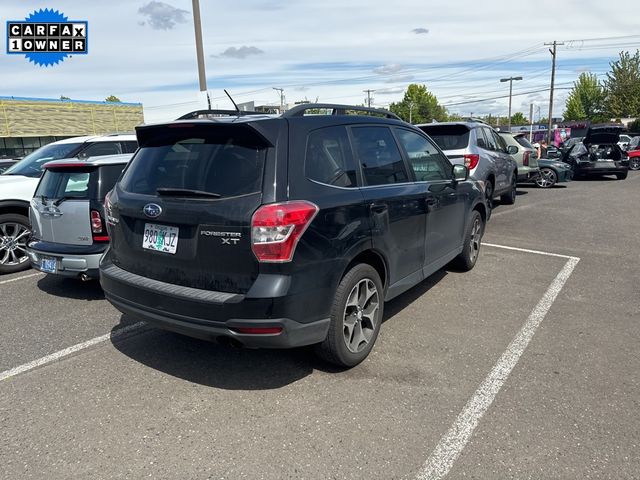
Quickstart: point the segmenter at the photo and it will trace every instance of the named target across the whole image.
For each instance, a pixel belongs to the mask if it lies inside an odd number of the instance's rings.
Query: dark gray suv
[[[427,135],[388,112],[358,107],[315,104],[300,106],[278,116],[216,111],[195,112],[175,122],[137,127],[140,148],[107,199],[105,207],[111,245],[101,263],[101,282],[109,301],[121,311],[165,329],[201,338],[250,347],[294,347],[314,344],[321,357],[342,366],[355,366],[370,353],[382,323],[384,302],[404,292],[452,261],[462,270],[472,269],[477,259],[488,210],[481,190],[468,179],[467,167],[452,164]]]

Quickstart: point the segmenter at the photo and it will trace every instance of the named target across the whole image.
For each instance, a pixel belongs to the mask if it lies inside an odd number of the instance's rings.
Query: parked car
[[[588,176],[615,175],[619,180],[627,178],[629,162],[628,155],[622,150],[618,144],[620,133],[624,127],[620,125],[592,125],[588,129],[583,141],[570,147],[564,154],[562,160],[573,168],[573,178]]]
[[[1,174],[16,163],[16,160],[12,159],[0,158],[0,174]]]
[[[631,170],[640,170],[640,136],[634,136],[631,140],[628,146],[629,168]]]
[[[565,163],[555,159],[539,159],[538,164],[540,171],[540,175],[533,181],[539,188],[550,188],[561,182],[567,182],[572,179],[573,173],[571,166]]]
[[[131,153],[137,149],[137,141],[135,135],[108,135],[106,136],[76,137],[54,142],[44,146],[28,155],[0,175],[0,274],[17,272],[29,268],[29,258],[26,252],[27,239],[30,233],[29,212],[30,203],[43,172],[43,165],[50,161],[67,158],[85,158],[116,154]]]
[[[488,205],[492,207],[494,198],[499,195],[503,204],[515,204],[517,178],[518,174],[516,161],[507,153],[507,146],[503,138],[490,126],[480,121],[469,121],[465,122],[450,122],[416,125],[432,138],[454,164],[463,164],[469,168],[471,178],[480,182],[485,193]]]
[[[514,134],[507,132],[499,132],[499,134],[505,141],[507,145],[507,151],[517,163],[518,182],[528,182],[533,181],[540,175],[540,171],[538,167],[537,156],[537,151],[527,139],[525,133]]]
[[[30,217],[32,228],[32,234],[28,244],[27,251],[32,267],[45,273],[63,276],[80,278],[84,280],[97,279],[99,275],[99,260],[108,246],[109,238],[107,234],[104,216],[104,199],[107,192],[112,189],[132,154],[89,158],[85,161],[75,160],[61,160],[45,163],[44,173],[39,183],[30,207]]]
[[[632,138],[628,135],[624,134],[620,134],[619,140],[617,143],[619,147],[623,150],[628,150],[628,147],[630,142]]]
[[[476,263],[488,211],[478,183],[467,180],[469,171],[464,165],[452,165],[435,143],[421,131],[388,112],[361,107],[309,104],[295,107],[279,116],[239,113],[220,117],[197,111],[171,123],[137,127],[140,148],[104,203],[111,245],[100,264],[100,280],[108,300],[121,311],[161,328],[196,337],[250,347],[293,347],[315,344],[317,353],[330,362],[349,367],[358,364],[369,354],[377,337],[383,317],[384,304],[451,262],[466,271]],[[309,110],[333,112],[327,115],[305,115]],[[364,115],[346,115],[353,110]]]

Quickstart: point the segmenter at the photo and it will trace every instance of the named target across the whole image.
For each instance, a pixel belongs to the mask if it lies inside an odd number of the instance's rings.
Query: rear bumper
[[[55,259],[57,268],[53,274],[68,277],[78,277],[83,274],[95,279],[99,279],[99,264],[101,258],[108,247],[108,244],[93,245],[85,247],[69,246],[60,246],[56,249],[56,244],[51,243],[34,241],[29,243],[27,251],[32,267],[37,270],[42,271],[42,259],[46,257]],[[82,254],[83,249],[87,252]]]
[[[104,262],[101,268],[100,280],[106,297],[118,310],[159,328],[210,341],[224,338],[251,348],[290,348],[319,343],[325,339],[329,326],[330,318],[290,318],[292,303],[305,302],[304,296],[269,298],[252,298],[246,295],[214,292],[179,286],[145,278],[125,271],[112,264]],[[253,334],[241,333],[237,329],[250,328],[281,328],[278,334]],[[283,280],[274,278],[275,282]]]
[[[601,167],[577,166],[576,170],[578,174],[583,175],[610,175],[623,174],[629,171],[628,166],[624,166]]]

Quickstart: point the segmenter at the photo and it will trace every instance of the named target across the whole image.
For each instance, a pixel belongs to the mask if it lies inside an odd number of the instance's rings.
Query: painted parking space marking
[[[560,292],[574,270],[580,259],[576,257],[546,252],[492,244],[483,244],[484,246],[540,255],[563,258],[567,259],[566,263],[550,285],[523,325],[487,376],[474,393],[449,429],[440,440],[436,447],[427,459],[417,476],[417,480],[435,480],[445,477],[467,444],[479,422],[493,402],[495,398],[521,357]]]
[[[29,371],[41,366],[48,364],[77,352],[111,339],[114,340],[127,334],[144,326],[145,322],[139,322],[106,334],[72,346],[22,365],[0,373],[0,382]]]
[[[34,273],[15,278],[14,278],[7,280],[0,281],[0,285],[7,284],[13,282],[38,276],[40,276],[44,275],[43,273],[39,272],[38,273]]]

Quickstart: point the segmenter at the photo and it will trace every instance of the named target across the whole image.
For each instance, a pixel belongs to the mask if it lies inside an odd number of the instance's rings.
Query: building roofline
[[[45,102],[70,103],[93,104],[105,105],[120,106],[142,106],[142,103],[116,102],[97,101],[85,100],[68,99],[63,100],[59,99],[44,98],[28,97],[0,96],[0,100],[27,101]]]

